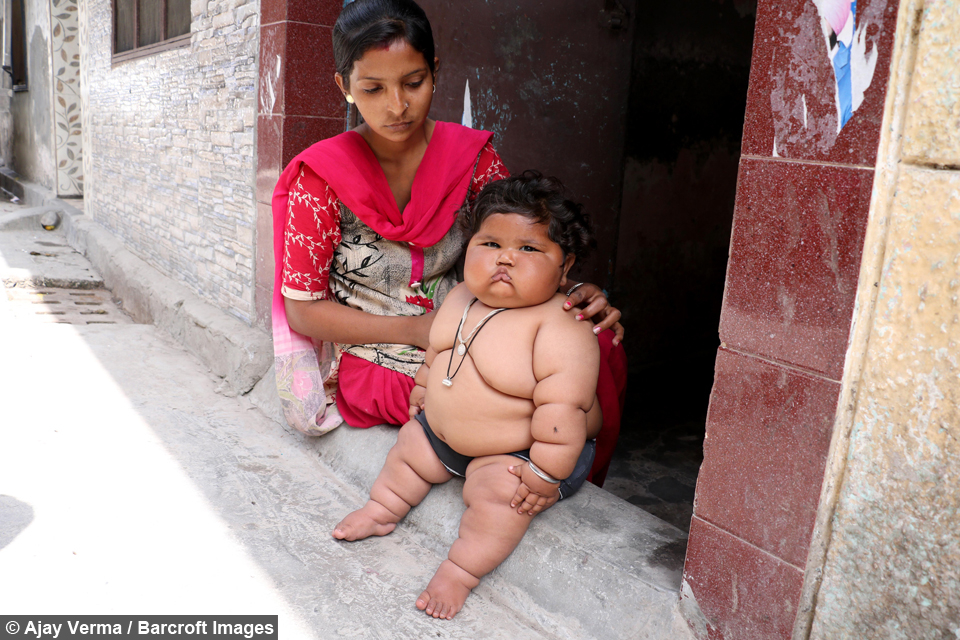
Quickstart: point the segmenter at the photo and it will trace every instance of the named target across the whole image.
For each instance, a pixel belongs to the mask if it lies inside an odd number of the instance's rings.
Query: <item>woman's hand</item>
[[[596,323],[593,332],[597,334],[607,329],[614,329],[615,335],[612,342],[614,346],[622,342],[624,335],[624,327],[620,324],[621,312],[610,304],[601,288],[591,283],[582,283],[573,290],[564,303],[564,310],[570,310],[577,306],[579,312],[576,319],[580,320],[589,319]]]

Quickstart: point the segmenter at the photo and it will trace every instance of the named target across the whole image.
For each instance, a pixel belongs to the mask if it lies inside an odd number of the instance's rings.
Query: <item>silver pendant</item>
[[[461,343],[458,347],[457,350],[458,355],[463,356],[466,354],[466,345]]]
[[[453,383],[453,381],[449,378],[445,378],[442,380],[442,384],[448,387],[452,387]]]

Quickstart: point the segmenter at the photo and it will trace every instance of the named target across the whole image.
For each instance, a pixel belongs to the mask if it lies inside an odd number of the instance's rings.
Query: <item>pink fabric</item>
[[[342,416],[351,427],[366,428],[382,424],[403,425],[409,420],[409,397],[414,385],[413,378],[348,354],[344,354],[340,365],[337,395],[337,405]]]
[[[411,270],[410,287],[416,287],[423,283],[425,259],[423,247],[411,245],[410,248],[412,266]]]
[[[444,236],[455,221],[456,213],[465,200],[479,153],[493,135],[489,132],[480,131],[449,123],[437,122],[429,144],[414,178],[410,201],[401,214],[380,164],[360,134],[350,131],[316,143],[298,155],[282,173],[273,197],[273,207],[276,224],[278,214],[285,221],[288,195],[291,185],[299,173],[301,163],[306,164],[328,183],[342,202],[366,224],[384,238],[431,247]],[[275,230],[285,225],[275,225]]]
[[[283,274],[282,279],[283,291],[307,294],[300,299],[330,299],[329,282],[331,266],[336,248],[341,243],[340,210],[340,200],[330,185],[307,165],[302,165],[300,173],[290,186],[289,201],[283,246],[283,262],[277,261],[278,268],[282,264]],[[476,172],[470,185],[469,201],[473,202],[483,187],[491,181],[505,178],[509,175],[492,145],[488,142],[479,155]],[[411,254],[415,249],[422,254],[424,247],[411,247]]]

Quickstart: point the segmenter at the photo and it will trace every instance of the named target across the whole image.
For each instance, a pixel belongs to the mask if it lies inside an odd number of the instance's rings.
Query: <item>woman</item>
[[[319,435],[337,426],[341,420],[328,401],[335,388],[336,410],[354,427],[406,423],[413,377],[422,360],[433,316],[431,312],[456,282],[454,271],[466,237],[457,219],[486,183],[509,175],[490,142],[491,133],[428,119],[438,66],[430,24],[421,8],[411,0],[358,0],[345,7],[334,28],[335,81],[347,100],[363,115],[363,123],[354,130],[315,144],[295,158],[282,174],[273,197],[276,268],[273,321],[278,386],[288,422],[305,433]],[[600,338],[607,365],[602,373],[600,397],[605,418],[591,480],[601,483],[618,434],[625,370],[618,311],[609,306],[598,286],[583,284],[569,289],[568,307],[581,318],[598,318],[597,333],[614,327]],[[334,342],[343,350],[338,365]]]

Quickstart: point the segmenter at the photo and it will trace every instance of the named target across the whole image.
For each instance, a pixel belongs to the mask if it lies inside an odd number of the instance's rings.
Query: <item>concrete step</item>
[[[41,206],[0,214],[0,279],[6,287],[55,287],[71,289],[103,289],[103,280],[84,256],[70,245],[58,221],[50,231],[41,226],[41,219],[49,213],[58,218],[62,216],[63,207],[51,206]]]
[[[687,535],[675,527],[588,483],[581,491],[537,517],[514,553],[483,582],[493,582],[509,601],[527,602],[526,609],[541,623],[562,620],[564,628],[577,629],[580,637],[675,640],[692,636],[676,612]],[[360,489],[364,499],[396,437],[396,428],[384,426],[361,430],[343,426],[320,438],[296,436],[345,482]],[[398,527],[441,558],[455,539],[463,510],[462,480],[456,479],[432,489],[426,500],[408,514]]]

